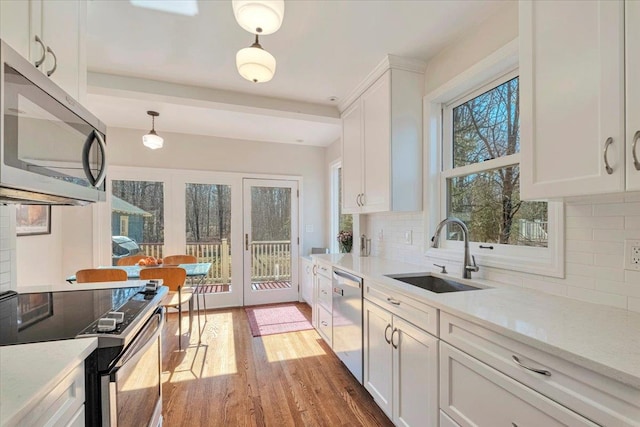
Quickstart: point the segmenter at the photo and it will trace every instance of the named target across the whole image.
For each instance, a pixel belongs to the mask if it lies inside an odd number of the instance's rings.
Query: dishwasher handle
[[[360,289],[362,286],[362,278],[347,273],[340,270],[334,270],[333,275],[334,283],[337,283],[341,285],[348,286]]]

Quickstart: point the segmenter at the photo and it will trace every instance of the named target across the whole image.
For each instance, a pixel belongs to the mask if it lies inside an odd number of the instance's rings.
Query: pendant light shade
[[[249,47],[239,50],[236,56],[236,63],[239,74],[246,79],[255,83],[267,82],[271,80],[276,70],[276,61],[274,56],[262,48],[258,41],[258,37],[256,34],[256,40],[254,44]]]
[[[284,0],[232,0],[234,15],[239,25],[244,29],[255,34],[267,35],[276,32],[280,27],[282,23],[284,15]]]
[[[154,127],[155,117],[159,117],[159,113],[154,111],[147,111],[147,114],[152,117],[152,129],[147,134],[143,136],[143,145],[151,149],[158,149],[163,147],[163,138],[158,135],[155,131]]]

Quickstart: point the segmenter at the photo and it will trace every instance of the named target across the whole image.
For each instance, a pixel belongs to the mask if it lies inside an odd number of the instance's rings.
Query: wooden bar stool
[[[117,264],[119,266],[127,266],[136,265],[141,259],[145,259],[147,257],[144,255],[131,255],[133,256],[129,256],[118,259]]]
[[[128,279],[127,274],[125,270],[115,268],[111,269],[103,268],[105,269],[86,269],[80,270],[76,272],[76,282],[79,283],[107,282],[116,281],[125,281]]]
[[[193,264],[198,263],[197,257],[192,255],[179,254],[177,255],[171,255],[167,256],[163,259],[163,263],[166,265]],[[200,289],[199,284],[195,284],[196,301],[197,305],[198,316],[200,316],[200,306],[199,299]],[[205,321],[207,309],[206,304],[206,299],[203,295],[203,299],[205,314]],[[192,286],[194,281],[191,281]]]

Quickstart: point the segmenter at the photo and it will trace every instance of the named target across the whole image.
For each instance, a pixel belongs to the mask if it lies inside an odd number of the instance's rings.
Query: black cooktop
[[[140,301],[140,304],[133,304],[141,310],[145,307],[144,300],[149,299],[142,292],[145,286],[137,287],[38,293],[13,294],[4,296],[0,301],[0,345],[20,344],[74,338],[101,317],[110,311],[116,311],[128,302]]]

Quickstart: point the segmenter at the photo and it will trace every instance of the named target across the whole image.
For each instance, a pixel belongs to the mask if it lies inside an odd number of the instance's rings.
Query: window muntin
[[[464,221],[470,231],[470,241],[512,246],[532,246],[544,248],[548,247],[548,204],[544,202],[525,202],[520,200],[519,193],[520,182],[519,163],[520,136],[519,127],[519,91],[517,74],[513,72],[450,104],[443,109],[443,194],[443,213],[447,216],[455,216]],[[457,227],[448,225],[446,232],[446,240],[460,240],[461,236]]]

